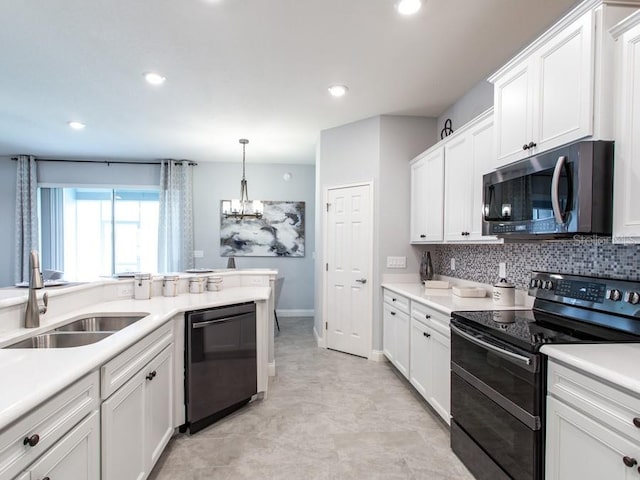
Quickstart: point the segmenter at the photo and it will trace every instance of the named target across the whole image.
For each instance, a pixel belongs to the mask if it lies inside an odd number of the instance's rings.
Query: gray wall
[[[247,162],[246,173],[250,199],[304,201],[306,213],[305,257],[236,257],[237,268],[276,268],[285,279],[279,303],[278,309],[310,310],[314,309],[314,288],[313,255],[315,248],[315,169],[314,165],[264,164],[252,164]],[[206,268],[210,267],[221,268],[226,267],[227,257],[220,257],[220,200],[239,197],[242,168],[240,163],[200,162],[195,171],[194,182],[194,249],[204,251],[204,257],[195,259],[196,267]],[[291,180],[287,182],[282,177],[287,172],[292,174]]]
[[[445,121],[449,118],[452,120],[452,125],[454,132],[456,130],[492,106],[493,106],[494,98],[493,84],[483,80],[473,87],[452,105],[443,112],[437,119],[438,139],[440,139],[440,133],[444,126]]]
[[[421,117],[391,116],[375,117],[321,132],[316,162],[318,217],[322,218],[322,199],[326,188],[360,182],[373,181],[374,205],[374,227],[372,284],[373,292],[373,349],[381,350],[382,340],[380,285],[383,272],[404,273],[417,271],[416,255],[417,251],[409,246],[409,227],[410,181],[408,161],[436,142],[435,120]],[[324,252],[322,252],[322,228],[316,230],[317,255],[316,266],[316,309],[315,326],[317,334],[322,336],[322,304]],[[387,270],[385,257],[390,256],[407,256],[408,270]]]
[[[15,247],[15,199],[16,191],[15,187],[17,162],[13,161],[8,157],[0,157],[0,252],[0,287],[13,284],[15,261],[14,251]]]

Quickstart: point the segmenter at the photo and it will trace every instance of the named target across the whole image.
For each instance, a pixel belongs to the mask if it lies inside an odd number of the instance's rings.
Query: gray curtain
[[[14,280],[17,283],[29,280],[29,256],[31,250],[38,250],[39,237],[38,232],[37,182],[36,161],[34,156],[20,155],[17,160],[16,193],[16,210],[15,217],[16,229],[15,256],[16,260]]]
[[[186,161],[165,160],[161,162],[158,255],[158,272],[176,272],[185,270],[193,267],[193,235],[192,188],[193,166]]]

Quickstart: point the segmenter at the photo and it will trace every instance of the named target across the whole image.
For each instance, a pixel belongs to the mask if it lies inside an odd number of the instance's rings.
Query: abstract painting
[[[221,256],[274,256],[305,257],[305,202],[279,201],[263,201],[264,211],[262,218],[258,219],[252,218],[239,219],[235,218],[226,218],[221,214],[220,238]]]

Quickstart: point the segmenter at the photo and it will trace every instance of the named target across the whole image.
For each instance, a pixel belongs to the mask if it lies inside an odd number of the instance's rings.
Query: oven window
[[[550,219],[554,217],[551,199],[551,187],[554,168],[552,168],[520,177],[486,186],[484,194],[485,210],[485,221],[500,221],[509,222],[532,221]],[[570,198],[569,178],[571,174],[571,164],[566,164],[561,173],[558,190],[561,211],[567,211]]]
[[[540,416],[542,394],[540,390],[541,386],[540,373],[529,372],[525,368],[463,338],[453,333],[451,347],[451,357],[453,362],[506,398],[534,416]]]
[[[541,430],[534,431],[530,429],[453,372],[451,381],[452,395],[452,415],[457,424],[504,470],[515,480],[530,480],[538,477],[540,469],[539,462],[539,456],[541,452]]]

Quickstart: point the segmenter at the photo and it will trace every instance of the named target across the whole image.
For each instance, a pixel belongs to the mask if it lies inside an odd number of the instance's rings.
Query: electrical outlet
[[[400,257],[388,256],[387,259],[387,268],[400,269],[405,269],[406,267],[406,257],[404,256]]]
[[[121,284],[117,286],[117,296],[120,297],[129,297],[129,298],[133,297],[133,290],[134,290],[132,282],[126,282],[128,283]]]
[[[499,262],[499,277],[502,278],[506,278],[506,263],[504,262]]]
[[[204,253],[203,250],[194,250],[193,253],[193,257],[196,258],[202,258],[204,257]]]
[[[454,272],[456,267],[455,258],[451,258],[450,265],[450,269]]]

